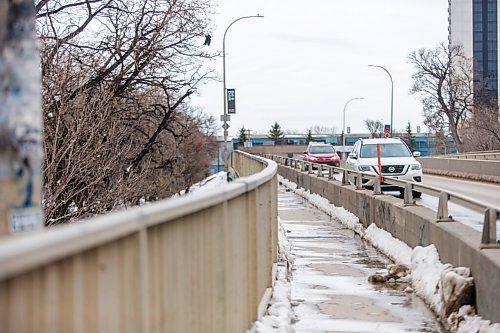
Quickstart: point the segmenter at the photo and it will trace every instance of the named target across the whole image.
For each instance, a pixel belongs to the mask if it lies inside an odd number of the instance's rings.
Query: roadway
[[[500,185],[492,183],[479,182],[457,178],[433,175],[428,174],[424,174],[422,181],[425,184],[466,196],[490,205],[496,207],[500,207]],[[479,231],[482,231],[484,220],[484,214],[468,209],[449,201],[449,214],[458,222],[465,224]],[[423,194],[421,198],[416,200],[416,203],[430,208],[436,211],[438,206],[438,198],[429,195]],[[497,239],[500,239],[500,229],[497,222]]]
[[[474,181],[457,178],[426,174],[424,169],[423,184],[439,188],[469,197],[488,204],[494,207],[500,207],[500,184]],[[484,218],[483,214],[458,205],[449,201],[449,214],[458,222],[468,225],[476,230],[481,231],[483,226]],[[417,204],[427,207],[433,210],[437,211],[439,201],[437,197],[425,194],[420,198],[415,200]],[[340,181],[342,180],[342,174],[334,174],[334,178]],[[500,227],[497,222],[497,239],[500,239]],[[388,192],[385,194],[400,196],[399,192]],[[301,160],[301,156],[297,155],[294,157]]]
[[[451,177],[433,175],[424,173],[423,178],[423,184],[439,188],[469,197],[488,204],[494,207],[500,207],[500,185],[498,184],[474,181]],[[462,223],[471,227],[478,231],[482,231],[484,216],[483,214],[458,205],[452,202],[449,202],[448,210],[450,215],[458,222]],[[421,198],[415,200],[416,204],[424,206],[436,211],[439,203],[439,198],[423,193]],[[385,194],[401,197],[400,192],[386,192]],[[340,181],[342,180],[342,174],[335,174],[334,178]],[[500,227],[497,223],[497,239],[500,239]]]
[[[480,182],[449,177],[439,176],[428,174],[424,174],[423,179],[423,184],[425,184],[461,194],[475,199],[493,206],[500,206],[500,184]]]

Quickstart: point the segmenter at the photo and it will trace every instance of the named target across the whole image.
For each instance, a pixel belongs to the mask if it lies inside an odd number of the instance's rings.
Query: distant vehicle
[[[320,142],[310,142],[307,149],[308,150],[304,151],[303,160],[307,162],[310,162],[323,164],[340,167],[340,159],[332,145]]]
[[[350,170],[379,175],[378,165],[377,150],[376,145],[380,144],[381,163],[382,175],[385,177],[391,177],[414,182],[422,182],[422,169],[421,164],[413,157],[420,157],[420,152],[416,151],[412,153],[406,144],[402,140],[393,138],[380,138],[378,139],[360,139],[355,144],[345,163],[345,167]],[[389,191],[400,191],[402,195],[405,189],[387,184],[381,184],[382,190]],[[374,184],[374,180],[368,180],[363,183],[364,187],[372,188]],[[421,192],[413,191],[413,197],[417,198],[421,197]],[[354,176],[351,176],[349,182],[354,182]]]

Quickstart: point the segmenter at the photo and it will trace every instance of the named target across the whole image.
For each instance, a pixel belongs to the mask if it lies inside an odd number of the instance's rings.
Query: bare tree
[[[364,120],[365,125],[367,129],[368,129],[370,133],[372,138],[379,138],[383,136],[383,125],[381,121],[379,120]]]
[[[322,125],[315,125],[306,129],[308,130],[306,131],[311,131],[312,134],[333,134],[337,131],[336,130],[334,127],[330,127]]]
[[[80,216],[104,212],[118,205],[134,204],[142,197],[153,200],[171,195],[206,176],[211,157],[217,149],[214,138],[216,124],[215,120],[189,108],[187,101],[200,82],[212,78],[213,73],[204,67],[203,60],[216,55],[206,53],[202,43],[209,24],[207,16],[211,3],[206,0],[183,0],[171,1],[149,0],[41,0],[35,5],[38,12],[38,30],[42,46],[43,100],[45,143],[45,205],[50,221],[57,222]]]
[[[419,94],[423,105],[424,123],[429,127],[437,131],[449,130],[459,150],[463,151],[463,141],[461,135],[461,131],[472,110],[474,99],[474,91],[478,92],[482,90],[478,83],[474,88],[472,61],[464,55],[462,47],[457,45],[448,46],[442,43],[434,49],[422,49],[411,52],[408,57],[409,62],[413,64],[416,71],[412,76],[414,82],[410,92],[414,94]]]
[[[463,130],[464,134],[464,146],[466,151],[475,151],[496,150],[500,149],[500,123],[497,115],[498,109],[496,99],[495,99],[490,103],[476,103],[475,107],[474,107],[472,116],[466,123]]]

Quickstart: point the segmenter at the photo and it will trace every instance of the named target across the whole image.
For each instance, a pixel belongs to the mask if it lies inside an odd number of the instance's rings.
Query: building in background
[[[474,74],[474,81],[477,82],[487,79],[487,90],[489,93],[487,97],[493,97],[498,98],[498,79],[499,75],[498,60],[498,19],[497,0],[449,0],[448,12],[449,30],[449,43],[452,45],[463,45],[464,50],[466,57],[473,58]]]
[[[307,134],[287,134],[284,141],[278,145],[265,134],[249,134],[248,140],[252,142],[253,153],[274,153],[271,151],[283,151],[281,152],[296,151],[300,155],[307,145]],[[412,138],[415,140],[416,150],[420,152],[422,156],[433,156],[447,154],[456,154],[457,150],[453,141],[451,135],[440,137],[433,133],[412,133]],[[338,153],[342,152],[343,146],[337,145],[342,142],[340,134],[312,134],[313,141],[320,142],[329,143],[333,145]],[[366,139],[371,137],[370,133],[351,133],[346,135],[346,152],[350,152],[354,144],[360,139]],[[223,169],[223,159],[219,158],[214,164],[212,168],[213,173]],[[232,150],[245,149],[240,143],[238,138],[232,138]],[[394,137],[399,137],[403,139],[407,134],[394,132]],[[267,147],[274,149],[267,149],[265,152],[259,148]],[[294,149],[294,147],[302,147],[302,149]],[[248,151],[252,151],[251,147]]]

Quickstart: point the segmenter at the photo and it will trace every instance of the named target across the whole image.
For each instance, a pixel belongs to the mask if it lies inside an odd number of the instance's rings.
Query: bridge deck
[[[412,293],[405,293],[406,285],[372,284],[367,280],[369,275],[391,263],[386,258],[348,229],[311,205],[298,196],[280,187],[279,196],[279,218],[289,244],[294,260],[292,268],[291,295],[291,303],[297,319],[294,326],[296,332],[398,332],[408,331],[429,332],[442,332],[441,328],[430,311],[420,299]]]

